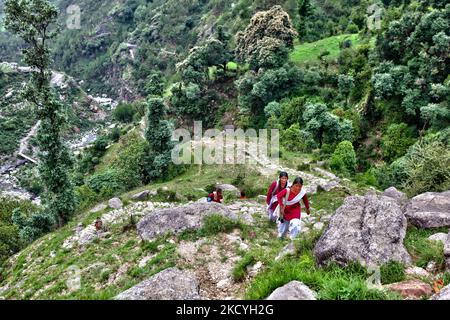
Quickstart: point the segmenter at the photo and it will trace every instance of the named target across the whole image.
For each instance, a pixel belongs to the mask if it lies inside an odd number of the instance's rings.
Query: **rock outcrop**
[[[411,264],[411,258],[402,243],[406,233],[407,221],[397,201],[389,197],[373,195],[365,196],[352,196],[345,199],[343,204],[332,217],[327,228],[315,246],[314,254],[319,265],[325,265],[333,261],[343,266],[352,261],[358,261],[365,265],[380,265],[392,260],[407,264]]]
[[[316,300],[316,293],[309,288],[301,282],[297,281],[292,281],[287,284],[273,291],[270,295],[266,300]]]
[[[407,201],[407,197],[405,193],[401,192],[394,187],[391,187],[387,189],[381,194],[384,196],[392,198],[398,201],[401,205],[405,203]]]
[[[435,192],[429,192],[418,195],[410,200],[405,207],[405,214],[409,222],[418,227],[423,228],[432,228],[450,226],[450,191],[449,191],[439,193]]]
[[[199,286],[196,279],[188,273],[175,268],[169,268],[159,273],[116,296],[115,300],[200,300],[199,290]]]
[[[207,215],[218,214],[235,220],[237,219],[237,215],[224,205],[215,202],[207,203],[197,203],[199,202],[168,209],[156,210],[151,214],[143,218],[137,225],[138,232],[142,239],[147,240],[153,239],[159,235],[162,235],[168,233],[179,233],[189,229],[199,229],[203,224],[203,220]]]

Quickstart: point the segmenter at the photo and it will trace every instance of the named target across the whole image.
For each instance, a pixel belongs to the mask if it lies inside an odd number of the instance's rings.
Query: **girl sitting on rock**
[[[208,195],[207,201],[209,202],[213,202],[222,203],[223,197],[222,193],[222,189],[220,188],[216,188],[216,190]]]
[[[277,222],[278,224],[278,238],[283,238],[289,230],[291,240],[297,237],[300,232],[300,224],[301,212],[300,201],[302,198],[306,208],[306,213],[310,215],[310,208],[308,198],[305,190],[303,187],[303,178],[297,177],[290,188],[286,188],[277,194],[277,200],[280,205],[280,217]]]
[[[273,182],[270,186],[267,193],[266,199],[268,215],[270,220],[272,221],[276,221],[277,217],[274,212],[278,204],[277,198],[277,194],[283,190],[287,187],[289,183],[288,176],[287,172],[280,172],[279,177],[279,179]]]

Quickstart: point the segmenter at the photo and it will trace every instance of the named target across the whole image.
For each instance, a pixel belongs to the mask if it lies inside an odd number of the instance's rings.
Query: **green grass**
[[[432,235],[439,232],[448,233],[448,228],[420,229],[414,226],[407,227],[408,228],[404,243],[413,260],[414,264],[420,267],[425,268],[429,262],[434,261],[436,264],[439,270],[445,270],[445,259],[443,251],[443,245],[441,242],[433,241],[429,241],[427,238]]]
[[[347,39],[351,40],[354,47],[362,41],[358,34],[345,34],[343,35],[333,36],[310,43],[305,43],[301,44],[296,41],[294,48],[290,55],[290,60],[298,64],[314,63],[319,61],[319,55],[327,50],[330,53],[324,59],[331,60],[337,58],[339,55],[340,49],[339,44],[343,41]]]
[[[247,288],[245,299],[264,299],[277,288],[282,286],[293,280],[300,281],[309,287],[317,293],[318,299],[325,300],[383,300],[400,299],[397,295],[389,292],[367,287],[366,279],[368,278],[367,270],[358,264],[352,264],[346,267],[340,267],[336,265],[331,265],[325,268],[321,268],[316,266],[313,254],[311,249],[314,245],[315,240],[318,236],[313,234],[308,236],[303,235],[300,239],[300,246],[295,257],[285,258],[278,262],[269,262],[267,268],[257,275]]]
[[[381,283],[384,284],[388,284],[393,283],[400,282],[406,279],[405,271],[405,267],[400,263],[396,261],[390,261],[380,267]]]

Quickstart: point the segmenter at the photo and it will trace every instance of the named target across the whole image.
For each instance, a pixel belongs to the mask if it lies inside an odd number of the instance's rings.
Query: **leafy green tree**
[[[150,146],[146,161],[146,172],[149,179],[152,180],[160,178],[166,178],[171,160],[171,151],[173,145],[171,141],[172,131],[172,126],[170,122],[164,119],[166,115],[164,100],[160,98],[150,98],[148,101],[148,125],[146,133],[146,139]]]
[[[350,175],[355,173],[356,167],[356,154],[353,147],[352,143],[349,141],[343,141],[338,144],[330,160],[330,167],[335,171],[342,174],[346,175]]]
[[[349,97],[351,92],[354,87],[354,79],[353,75],[349,74],[348,75],[342,74],[341,73],[338,77],[338,86],[340,94],[344,97],[346,104],[347,107],[349,103]]]
[[[7,0],[5,4],[5,27],[22,38],[28,47],[23,51],[25,63],[32,68],[31,78],[24,95],[26,99],[35,105],[38,118],[41,122],[37,137],[39,148],[39,170],[40,178],[44,186],[44,191],[42,198],[45,220],[38,217],[32,217],[33,227],[47,231],[49,226],[44,223],[49,223],[55,218],[61,227],[75,212],[75,202],[72,185],[68,173],[72,163],[68,148],[64,144],[61,138],[61,131],[66,122],[66,118],[63,106],[55,97],[50,84],[51,73],[50,68],[50,52],[48,42],[56,36],[57,30],[51,27],[57,20],[57,8],[45,0],[25,0],[21,1]]]
[[[443,7],[436,3],[432,3],[441,9],[424,6],[420,6],[415,10],[408,10],[397,20],[393,20],[377,40],[377,53],[380,59],[380,64],[375,68],[372,80],[377,98],[390,101],[392,106],[404,116],[400,120],[409,124],[415,124],[418,130],[424,130],[430,127],[441,128],[445,127],[450,123],[448,86],[448,79],[449,67],[448,59],[450,52],[450,6]],[[439,90],[446,87],[446,90]]]
[[[114,118],[118,121],[125,123],[129,123],[133,121],[133,118],[136,112],[132,105],[130,104],[121,102],[115,109],[113,113]]]
[[[318,142],[320,149],[323,143],[331,143],[346,140],[351,141],[353,136],[353,129],[351,121],[346,119],[342,120],[329,112],[326,105],[322,103],[318,103],[314,104],[309,104],[305,106],[305,110],[303,114],[303,119],[306,125],[305,130],[309,132],[314,138],[314,140]]]
[[[286,61],[288,50],[293,48],[293,42],[297,34],[293,27],[289,16],[278,4],[267,11],[262,11],[255,14],[246,28],[244,32],[238,32],[236,35],[236,57],[238,61],[250,63],[252,69],[257,71],[260,68],[273,68],[280,67]]]
[[[162,96],[164,91],[164,82],[161,73],[157,72],[154,72],[148,77],[147,82],[145,88],[146,89],[146,93],[150,96]]]
[[[413,138],[411,130],[406,123],[401,123],[399,124],[393,124],[389,126],[385,134],[383,135],[381,143],[385,159],[390,162],[404,155],[409,147],[415,142],[415,139]]]
[[[307,19],[312,15],[313,11],[314,10],[310,0],[297,0],[298,12],[299,18],[299,22],[297,28],[298,36],[301,41],[303,40],[306,35],[307,31]]]

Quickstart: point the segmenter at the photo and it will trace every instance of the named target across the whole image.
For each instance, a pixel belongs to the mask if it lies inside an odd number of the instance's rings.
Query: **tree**
[[[68,173],[72,163],[69,151],[61,139],[61,132],[66,120],[63,105],[56,98],[50,84],[51,73],[50,68],[50,51],[47,43],[57,35],[57,30],[51,27],[57,20],[57,8],[45,0],[25,0],[19,1],[7,0],[5,4],[5,27],[22,38],[28,47],[23,50],[26,64],[31,67],[31,79],[27,86],[24,97],[35,105],[38,118],[41,122],[37,136],[39,151],[39,174],[44,187],[44,192],[41,197],[44,208],[45,216],[52,217],[58,221],[58,225],[62,226],[73,214],[75,210],[75,203],[73,189]],[[46,226],[42,229],[46,232]],[[40,227],[40,223],[35,224]]]
[[[278,67],[282,65],[286,59],[288,50],[293,48],[293,43],[297,33],[293,27],[289,16],[278,4],[267,11],[262,11],[255,14],[246,28],[244,32],[238,32],[236,35],[236,58],[241,62],[246,62],[251,64],[252,69],[257,70],[263,67]]]
[[[172,126],[169,121],[163,120],[166,115],[164,100],[161,98],[150,98],[148,101],[148,125],[146,133],[146,139],[149,144],[150,148],[146,161],[146,172],[149,179],[152,180],[164,177],[167,175],[169,166],[171,159],[171,154],[172,144],[171,140],[172,132]]]
[[[146,91],[146,93],[150,96],[162,96],[164,91],[164,84],[162,75],[158,72],[152,72],[147,79],[147,82],[145,87]]]
[[[352,143],[349,141],[343,141],[338,144],[330,160],[330,167],[337,172],[345,175],[349,175],[354,173],[356,169],[356,155]]]
[[[412,136],[412,132],[406,123],[401,123],[399,124],[393,124],[388,127],[387,132],[383,135],[381,143],[382,144],[383,154],[385,159],[390,162],[404,155],[409,147],[414,144],[415,140]]]
[[[313,8],[310,0],[297,0],[298,12],[299,17],[300,21],[299,21],[297,29],[299,39],[302,40],[306,35],[306,22],[308,18],[313,12]]]
[[[345,99],[346,105],[348,107],[349,100],[349,96],[351,92],[354,87],[354,79],[352,75],[350,74],[346,75],[341,73],[338,77],[338,85],[339,91],[341,94]]]
[[[323,142],[330,143],[346,140],[352,140],[353,132],[352,122],[347,119],[341,120],[336,116],[328,112],[326,104],[321,103],[314,104],[309,104],[305,106],[305,110],[303,114],[303,119],[306,124],[305,130],[310,133],[319,144],[320,149],[322,146]]]

